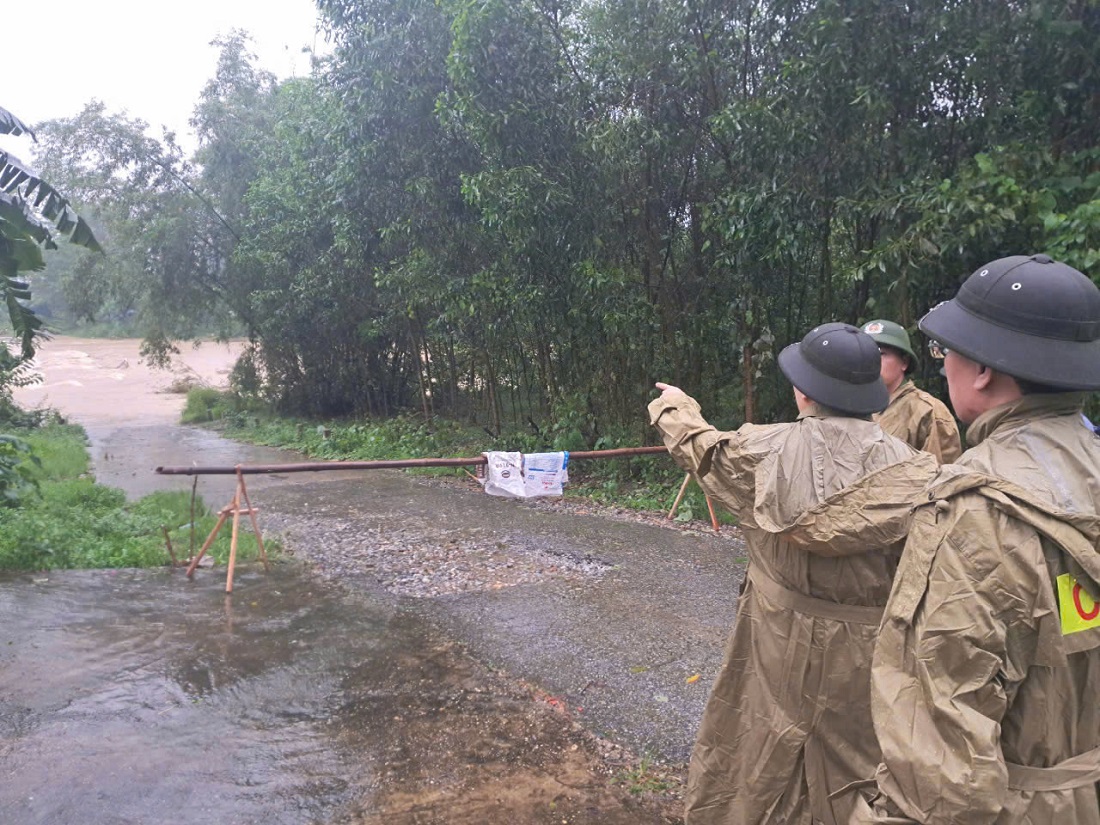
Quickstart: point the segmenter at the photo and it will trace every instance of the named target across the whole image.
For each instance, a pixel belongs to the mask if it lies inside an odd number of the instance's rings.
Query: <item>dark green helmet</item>
[[[920,330],[947,348],[988,367],[1017,378],[1064,390],[1100,390],[1100,289],[1080,271],[1041,254],[1001,258],[979,268],[964,283],[955,298],[934,308],[920,320]]]
[[[907,368],[907,372],[916,366],[916,356],[911,346],[909,335],[902,326],[894,322],[883,319],[877,319],[866,323],[861,329],[875,340],[877,344],[893,347],[909,356],[909,362]]]

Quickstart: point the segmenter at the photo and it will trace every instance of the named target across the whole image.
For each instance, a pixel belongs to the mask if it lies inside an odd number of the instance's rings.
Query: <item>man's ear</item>
[[[993,382],[994,370],[983,364],[977,364],[978,368],[974,378],[974,385],[975,389],[980,391],[988,389]]]

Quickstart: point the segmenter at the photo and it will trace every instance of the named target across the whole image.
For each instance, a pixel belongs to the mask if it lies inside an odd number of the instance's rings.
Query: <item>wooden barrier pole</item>
[[[201,559],[213,542],[229,514],[229,508],[227,507],[220,512],[218,521],[204,543],[197,556],[193,558],[186,572],[187,577],[191,578]]]
[[[485,456],[462,458],[432,458],[362,461],[337,461],[260,465],[214,466],[207,467],[187,466],[161,466],[156,468],[155,473],[166,475],[236,475],[239,471],[244,474],[261,474],[347,470],[394,469],[418,467],[454,467],[484,465],[488,462]],[[644,455],[667,454],[667,448],[660,446],[623,448],[593,451],[577,451],[569,453],[570,461],[600,459]]]
[[[193,481],[190,502],[190,542],[189,551],[192,557],[194,555],[196,530],[195,511],[198,477],[196,476]]]
[[[244,498],[245,502],[252,525],[258,546],[259,553],[266,573],[270,570],[268,559],[266,555],[261,533],[255,516],[256,510],[252,505],[249,499],[243,476],[238,465],[238,483],[240,491]]]
[[[713,528],[717,534],[720,530],[720,529],[713,505],[709,496],[704,491],[704,495]]]
[[[164,536],[168,553],[171,561],[171,566],[174,568],[178,566],[177,558],[176,558],[167,526],[162,526],[162,532]]]

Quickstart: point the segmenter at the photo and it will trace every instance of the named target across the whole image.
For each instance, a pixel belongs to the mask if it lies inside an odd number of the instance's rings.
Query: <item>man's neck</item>
[[[904,373],[901,377],[891,384],[885,386],[890,397],[892,398],[899,388],[903,386],[909,378]]]

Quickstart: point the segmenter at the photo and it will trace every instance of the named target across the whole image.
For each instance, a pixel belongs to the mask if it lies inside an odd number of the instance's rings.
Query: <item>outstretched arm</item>
[[[659,381],[656,386],[662,395],[650,403],[648,409],[651,423],[660,431],[665,445],[678,465],[694,474],[707,495],[740,517],[743,526],[751,524],[756,469],[761,459],[771,448],[758,449],[757,439],[747,438],[745,432],[767,430],[746,425],[739,431],[720,432],[703,418],[698,403],[679,388]]]

